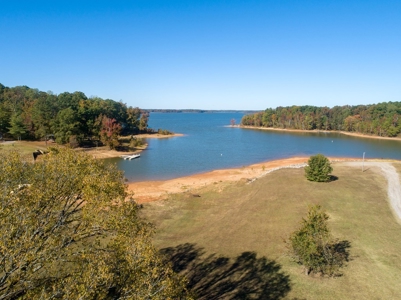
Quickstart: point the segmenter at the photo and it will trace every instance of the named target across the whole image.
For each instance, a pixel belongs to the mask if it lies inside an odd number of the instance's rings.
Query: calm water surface
[[[366,158],[386,158],[401,159],[401,141],[381,140],[352,137],[335,133],[297,133],[277,132],[226,127],[233,118],[239,123],[244,114],[238,113],[150,113],[149,127],[156,129],[160,128],[183,134],[186,136],[163,139],[148,139],[149,147],[141,153],[141,158],[130,161],[126,161],[120,158],[108,159],[109,162],[116,163],[120,169],[124,170],[126,178],[130,181],[163,180],[219,169],[238,167],[260,162],[296,156],[308,156],[321,153],[327,156],[340,157],[356,157],[361,158],[364,151]]]

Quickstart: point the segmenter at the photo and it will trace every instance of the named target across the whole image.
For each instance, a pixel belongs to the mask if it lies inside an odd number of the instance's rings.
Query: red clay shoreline
[[[165,199],[171,194],[187,192],[218,182],[233,182],[243,180],[251,181],[263,176],[273,171],[283,168],[297,168],[305,166],[310,157],[293,157],[284,159],[263,162],[239,168],[224,169],[211,171],[204,173],[191,175],[164,181],[145,181],[128,183],[128,190],[134,193],[134,198],[138,203],[142,203]],[[360,161],[363,159],[357,158],[328,157],[331,162]]]

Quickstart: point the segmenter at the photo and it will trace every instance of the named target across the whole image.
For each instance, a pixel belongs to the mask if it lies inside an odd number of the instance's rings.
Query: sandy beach
[[[164,135],[157,133],[153,134],[141,134],[134,136],[137,138],[155,138],[159,139],[162,138],[162,139],[166,138],[181,137],[185,135],[180,133],[176,133],[169,135]]]
[[[88,154],[92,155],[93,157],[101,159],[119,157],[123,155],[131,155],[135,153],[139,153],[146,149],[148,145],[146,143],[142,146],[136,148],[138,149],[134,151],[124,152],[120,151],[112,150],[105,146],[93,148],[78,148],[77,151],[83,151]],[[135,135],[135,138],[142,139],[150,139],[148,138],[157,139],[162,139],[185,136],[183,134],[177,133],[169,135],[162,135],[157,133],[155,134],[143,134]]]
[[[210,172],[198,174],[162,181],[154,181],[134,182],[128,184],[128,190],[134,193],[135,200],[139,203],[143,203],[162,199],[166,198],[169,194],[184,192],[190,192],[197,189],[220,181],[231,182],[243,180],[251,181],[272,171],[282,168],[293,168],[305,166],[309,158],[310,157],[294,157],[285,159],[264,162],[247,166],[245,167],[219,170],[215,170]],[[359,161],[359,159],[349,158],[329,158],[332,162],[337,161]]]

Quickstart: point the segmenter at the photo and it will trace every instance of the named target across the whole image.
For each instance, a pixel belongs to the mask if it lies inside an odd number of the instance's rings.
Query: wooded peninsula
[[[343,131],[383,137],[396,137],[401,131],[401,102],[385,102],[377,104],[350,106],[351,105],[340,106],[336,106],[332,108],[311,106],[291,106],[285,107],[269,108],[262,112],[246,115],[241,119],[241,125],[248,126],[285,129],[308,130]]]

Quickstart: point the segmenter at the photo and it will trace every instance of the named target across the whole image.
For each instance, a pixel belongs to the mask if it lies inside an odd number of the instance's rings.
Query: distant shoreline
[[[192,109],[142,109],[145,111],[151,113],[240,113],[249,114],[263,112],[263,110],[212,110]]]
[[[227,127],[236,127],[245,129],[260,130],[274,131],[289,132],[320,133],[339,133],[345,135],[364,138],[375,139],[390,140],[401,141],[401,137],[385,137],[370,135],[341,131],[318,130],[313,130],[291,129],[287,129],[268,127],[245,126],[242,125],[227,125]]]

